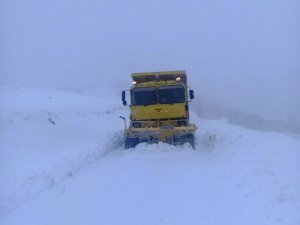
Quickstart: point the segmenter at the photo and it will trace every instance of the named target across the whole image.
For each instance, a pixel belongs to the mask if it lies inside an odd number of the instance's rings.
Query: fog
[[[173,1],[140,1],[60,0],[45,1],[37,0],[2,0],[0,4],[0,85],[8,85],[46,87],[64,89],[95,89],[104,90],[109,87],[116,92],[129,87],[131,83],[130,72],[170,70],[187,70],[189,82],[198,96],[197,105],[201,106],[201,102],[209,102],[225,107],[269,117],[287,118],[300,116],[300,0],[276,1],[272,0],[234,1]]]

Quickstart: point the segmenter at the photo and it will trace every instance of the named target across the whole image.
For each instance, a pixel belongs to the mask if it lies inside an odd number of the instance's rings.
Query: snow
[[[17,224],[73,224],[113,224],[131,225],[138,224],[182,224],[229,225],[278,224],[295,225],[300,224],[300,140],[279,132],[264,132],[248,129],[230,124],[225,120],[215,120],[203,119],[191,112],[192,119],[199,127],[197,134],[197,146],[195,151],[187,144],[181,147],[170,146],[162,143],[152,145],[140,144],[134,149],[122,150],[122,137],[123,121],[118,118],[120,115],[128,117],[128,108],[121,105],[120,97],[108,94],[98,97],[75,93],[50,89],[11,87],[0,87],[0,98],[0,224],[12,225]]]

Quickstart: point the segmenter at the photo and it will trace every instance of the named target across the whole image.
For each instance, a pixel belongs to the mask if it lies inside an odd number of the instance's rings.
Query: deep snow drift
[[[300,140],[281,133],[255,131],[232,125],[223,120],[204,120],[191,113],[192,119],[199,127],[197,134],[198,145],[194,152],[189,145],[175,147],[160,143],[156,145],[139,144],[136,149],[126,151],[122,150],[122,130],[125,124],[118,118],[121,114],[128,116],[128,108],[122,106],[119,97],[96,97],[54,90],[26,88],[1,87],[0,92],[0,178],[0,224],[113,224],[184,224],[229,225],[278,224],[295,225],[300,224]]]

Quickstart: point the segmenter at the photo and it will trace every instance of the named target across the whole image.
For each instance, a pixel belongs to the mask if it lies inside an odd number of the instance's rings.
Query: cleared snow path
[[[51,90],[1,88],[0,101],[3,106],[0,110],[1,132],[0,146],[1,150],[0,224],[73,224],[120,224],[124,225],[145,224],[181,224],[230,225],[277,224],[300,225],[300,141],[279,133],[258,132],[230,125],[225,121],[217,121],[198,119],[194,114],[192,120],[201,128],[197,134],[198,146],[194,152],[189,146],[177,147],[164,144],[152,145],[140,144],[136,149],[125,151],[118,147],[120,140],[119,132],[124,127],[118,116],[127,114],[126,108],[121,107],[118,97],[111,99],[93,97]]]

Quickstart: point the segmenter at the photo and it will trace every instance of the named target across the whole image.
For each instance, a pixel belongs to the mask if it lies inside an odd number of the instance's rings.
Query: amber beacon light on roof
[[[125,117],[120,116],[125,122],[125,149],[133,148],[138,144],[143,142],[152,143],[163,142],[175,145],[181,145],[188,142],[194,150],[195,146],[195,132],[197,129],[196,125],[190,123],[189,112],[189,103],[194,97],[194,91],[189,89],[187,85],[187,78],[186,71],[164,71],[162,72],[154,72],[132,73],[132,85],[130,90],[122,91],[122,99],[123,105],[130,107],[130,122],[128,128],[127,126]],[[131,100],[128,106],[126,97]],[[129,97],[125,96],[127,91],[129,93]]]

